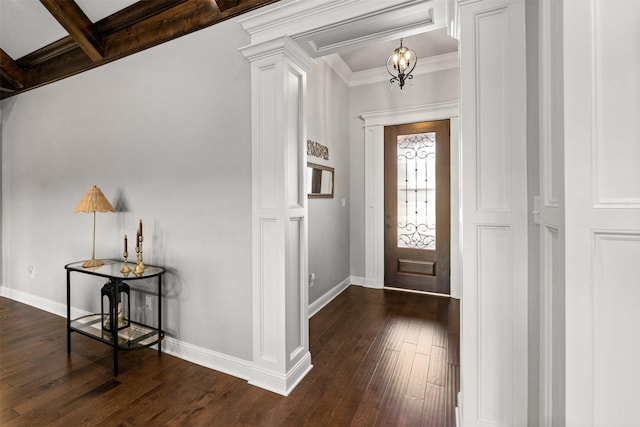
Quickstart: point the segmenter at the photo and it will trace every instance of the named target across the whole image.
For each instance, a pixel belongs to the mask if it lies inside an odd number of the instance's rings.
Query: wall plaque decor
[[[307,140],[307,155],[324,159],[325,160],[329,160],[329,154],[328,147],[322,145],[315,141]]]

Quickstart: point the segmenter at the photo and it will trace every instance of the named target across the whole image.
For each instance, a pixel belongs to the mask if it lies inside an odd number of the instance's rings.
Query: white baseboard
[[[221,353],[176,339],[171,337],[165,337],[162,342],[162,351],[168,354],[193,363],[249,381],[253,363],[251,362]]]
[[[361,286],[365,286],[365,278],[360,276],[351,276],[351,284]]]
[[[0,286],[0,296],[8,298],[28,305],[53,314],[66,318],[67,314],[67,308],[66,304],[61,303],[37,296],[18,290],[4,286]],[[72,307],[71,310],[71,317],[75,318],[91,314],[90,312]]]
[[[312,303],[310,304],[308,309],[309,317],[310,319],[312,317],[341,293],[352,283],[351,277],[348,277],[332,288],[327,292]]]
[[[245,380],[249,380],[252,367],[252,362],[227,355],[173,338],[165,336],[162,342],[162,351],[168,354],[199,365],[240,378]],[[62,317],[66,319],[66,304],[64,304],[4,286],[0,286],[0,296],[8,298],[34,307]],[[89,312],[72,307],[71,312],[71,317],[75,318],[90,314]]]
[[[351,284],[374,289],[383,289],[384,286],[376,281],[359,276],[351,276]]]

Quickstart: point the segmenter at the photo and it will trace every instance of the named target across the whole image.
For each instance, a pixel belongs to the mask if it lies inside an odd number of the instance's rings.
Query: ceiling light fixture
[[[387,61],[387,70],[392,77],[390,80],[391,85],[397,81],[402,90],[406,80],[411,80],[413,77],[412,72],[416,66],[417,58],[415,52],[404,47],[402,43],[403,39],[400,39],[400,47],[395,49],[392,55],[390,55]]]

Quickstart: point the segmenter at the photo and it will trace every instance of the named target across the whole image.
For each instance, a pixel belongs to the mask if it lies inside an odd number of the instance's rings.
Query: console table
[[[161,342],[164,337],[164,332],[162,328],[162,278],[166,271],[163,267],[147,265],[143,273],[135,276],[132,271],[126,276],[119,271],[124,267],[124,262],[115,260],[103,260],[104,265],[96,267],[82,268],[83,261],[71,263],[65,266],[67,278],[67,352],[71,353],[71,333],[76,332],[109,345],[113,347],[114,365],[114,376],[118,376],[118,351],[123,350],[132,350],[149,347],[157,344],[157,352],[161,354]],[[150,326],[135,322],[130,319],[127,327],[118,329],[117,304],[113,304],[110,314],[111,320],[108,331],[102,327],[103,319],[103,313],[90,314],[71,320],[71,272],[107,278],[115,296],[119,295],[119,288],[126,286],[125,282],[132,282],[157,278],[157,292],[153,292],[157,298],[157,327]],[[98,295],[101,288],[96,287]]]

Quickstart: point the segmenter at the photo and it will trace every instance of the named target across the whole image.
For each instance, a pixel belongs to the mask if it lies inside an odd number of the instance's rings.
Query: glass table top
[[[124,265],[123,261],[103,259],[104,265],[95,267],[84,268],[82,266],[85,261],[74,262],[66,265],[65,269],[103,277],[119,279],[125,278],[128,280],[134,280],[154,277],[165,273],[166,270],[162,267],[149,265],[145,265],[145,270],[140,274],[134,274],[133,270],[135,269],[136,263],[128,262],[131,272],[125,275],[121,271]]]

